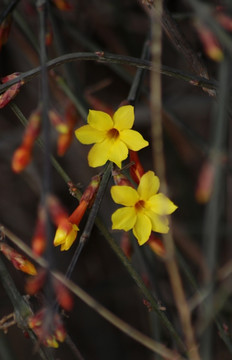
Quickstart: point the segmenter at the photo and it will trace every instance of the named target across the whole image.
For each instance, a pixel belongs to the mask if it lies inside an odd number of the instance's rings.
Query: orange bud
[[[28,319],[28,325],[33,331],[41,342],[46,346],[56,348],[59,346],[58,342],[64,342],[66,335],[66,331],[61,320],[60,316],[56,313],[52,313],[50,309],[43,308],[38,312],[34,315]],[[49,316],[49,321],[45,321]]]
[[[73,298],[69,290],[61,283],[58,280],[54,279],[53,282],[54,288],[57,298],[57,300],[61,307],[68,311],[69,311],[73,308],[73,304],[74,304]]]
[[[202,43],[204,48],[205,53],[209,56],[208,57],[215,61],[220,61],[224,58],[223,52],[219,43],[217,39],[210,29],[209,29],[205,26],[203,24],[197,23],[197,30]]]
[[[73,9],[73,6],[66,0],[52,0],[54,4],[59,10],[64,11],[68,11]]]
[[[0,51],[2,47],[7,42],[9,35],[11,27],[12,21],[12,17],[11,12],[2,22],[0,26]]]
[[[59,134],[57,142],[57,152],[58,156],[63,156],[65,154],[71,143],[73,138],[73,133],[71,132],[66,133],[68,134]]]
[[[163,257],[165,254],[165,248],[163,243],[158,237],[153,234],[155,233],[151,233],[150,237],[147,243],[155,254],[161,257]]]
[[[40,207],[38,212],[38,216],[37,220],[34,234],[31,242],[32,246],[32,249],[35,254],[39,256],[44,253],[44,252],[46,245],[46,218],[45,211],[43,207]]]
[[[4,93],[0,95],[0,108],[2,108],[6,106],[17,94],[18,93],[21,86],[22,85],[24,84],[24,81],[22,80],[17,83],[9,87]],[[11,80],[18,77],[19,75],[19,73],[13,73],[1,79],[2,84],[3,83],[6,83]]]
[[[27,279],[27,281],[25,285],[25,290],[27,294],[32,295],[36,294],[37,293],[41,290],[45,282],[47,274],[47,271],[44,269],[40,269],[38,273],[35,277]]]
[[[198,178],[198,181],[195,193],[195,197],[197,201],[198,202],[203,204],[208,202],[210,198],[212,192],[214,180],[215,173],[215,169],[214,165],[209,161],[206,161],[203,165]]]
[[[39,135],[41,126],[41,113],[40,109],[37,109],[30,115],[29,120],[26,129],[24,133],[22,143],[21,145],[14,153],[12,161],[12,170],[17,173],[18,173],[25,169],[26,166],[30,163],[31,159],[32,148],[34,144],[35,141]]]
[[[63,134],[67,134],[69,130],[69,127],[66,121],[65,120],[56,110],[53,109],[49,111],[49,118],[52,124],[58,132]]]
[[[130,161],[133,162],[133,163],[130,168],[130,172],[131,178],[136,182],[134,183],[139,184],[141,178],[144,174],[145,172],[139,160],[139,158],[137,152],[135,151],[130,150],[129,153],[130,157]]]
[[[95,196],[100,184],[101,178],[99,175],[95,175],[97,176],[92,177],[91,181],[87,188],[85,190],[81,198],[80,202],[85,201],[91,206],[92,201],[94,200]]]
[[[29,118],[28,123],[26,127],[25,132],[23,138],[23,145],[28,148],[32,148],[33,145],[38,136],[39,136],[41,128],[41,110],[42,109],[38,108],[32,112]]]
[[[232,18],[223,13],[218,13],[216,16],[217,19],[220,24],[228,31],[232,31]]]
[[[69,103],[65,111],[65,120],[67,124],[68,129],[67,133],[64,134],[60,133],[57,142],[57,152],[59,156],[63,156],[69,147],[72,141],[74,132],[74,128],[76,123],[78,119],[78,115],[76,109],[72,103]]]
[[[78,230],[79,230],[76,224],[71,223],[68,219],[63,219],[57,228],[53,243],[55,247],[61,245],[61,251],[67,251],[72,245],[76,238]]]
[[[25,169],[26,166],[30,163],[31,159],[31,149],[26,148],[22,146],[21,146],[14,152],[11,167],[12,165],[12,170],[16,173],[18,173]]]
[[[26,273],[30,275],[36,275],[37,272],[34,265],[24,256],[11,247],[4,243],[1,243],[0,246],[0,251],[2,251],[2,252],[13,265],[16,269]]]

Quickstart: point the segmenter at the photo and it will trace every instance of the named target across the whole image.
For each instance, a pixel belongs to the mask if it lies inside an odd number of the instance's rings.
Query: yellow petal
[[[128,156],[128,149],[126,145],[121,141],[119,140],[115,140],[117,141],[114,141],[110,149],[109,156],[109,160],[113,162],[120,168],[121,168],[121,162],[127,158]]]
[[[145,215],[143,214],[137,213],[137,219],[135,224],[133,228],[133,233],[136,238],[137,238],[139,245],[143,245],[149,238],[151,233],[152,227],[150,219]]]
[[[128,231],[128,230],[132,229],[136,221],[136,213],[134,208],[132,207],[124,207],[117,210],[113,213],[111,218],[112,220],[112,229],[116,229]]]
[[[94,144],[92,148],[90,150],[88,154],[88,160],[89,166],[94,167],[103,166],[109,159],[109,154],[112,143],[109,139],[107,139],[102,142],[98,144]]]
[[[132,130],[124,130],[120,132],[120,138],[127,146],[130,150],[137,151],[149,145],[148,141],[144,140],[144,139],[140,133],[136,131]]]
[[[103,131],[98,130],[89,125],[84,125],[75,131],[75,134],[77,138],[80,142],[84,144],[88,144],[97,143],[103,141],[106,136],[106,133]]]
[[[115,203],[120,204],[126,206],[134,206],[139,199],[139,197],[136,190],[129,186],[117,186],[117,185],[111,187],[111,195]]]
[[[131,129],[133,125],[134,121],[134,107],[130,105],[126,105],[119,108],[114,114],[113,119],[114,123],[114,127],[119,130],[127,129]]]
[[[113,128],[113,121],[110,115],[102,111],[90,110],[88,116],[87,120],[88,124],[92,126],[94,128],[101,131],[107,131],[112,128]]]
[[[168,233],[169,230],[168,221],[167,217],[158,215],[153,212],[149,211],[150,212],[146,212],[146,214],[149,218],[151,222],[152,226],[152,230],[159,233]]]
[[[140,199],[145,200],[145,201],[149,199],[152,196],[156,194],[159,188],[160,184],[159,178],[156,176],[155,175],[153,171],[148,171],[142,176],[137,190],[140,196]]]
[[[77,229],[76,231],[73,227],[73,229],[68,235],[66,238],[64,243],[62,244],[61,245],[60,251],[61,249],[61,251],[65,251],[69,250],[69,249],[72,245],[76,238],[77,234]]]
[[[75,131],[75,134],[77,138],[82,144],[87,144],[85,145],[97,143],[103,141],[106,136],[106,133],[103,131],[98,130],[89,125],[84,125]]]
[[[167,197],[164,194],[160,193],[151,197],[147,203],[149,204],[151,210],[155,213],[161,215],[167,215],[173,213],[177,208],[177,206]]]
[[[67,235],[67,231],[61,227],[58,227],[56,231],[56,232],[53,243],[55,245],[53,246],[58,246],[62,244],[62,242],[63,244]]]

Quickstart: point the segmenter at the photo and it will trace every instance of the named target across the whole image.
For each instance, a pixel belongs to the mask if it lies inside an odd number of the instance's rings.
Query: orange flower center
[[[145,201],[144,200],[140,200],[135,204],[135,208],[137,212],[142,211],[144,209],[145,205]]]
[[[111,129],[107,132],[108,139],[109,138],[112,140],[116,140],[119,136],[119,131],[117,129],[113,128]]]

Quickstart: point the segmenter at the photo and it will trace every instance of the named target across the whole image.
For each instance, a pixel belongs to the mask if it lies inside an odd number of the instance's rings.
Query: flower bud
[[[135,151],[130,150],[129,155],[130,153],[130,161],[133,162],[133,163],[130,168],[130,173],[131,177],[137,185],[138,184],[139,184],[141,178],[144,174],[145,172],[139,160],[139,158],[137,152]]]
[[[35,266],[24,256],[8,245],[4,243],[1,243],[0,246],[0,250],[13,265],[16,269],[26,273],[30,275],[36,275],[37,273]]]

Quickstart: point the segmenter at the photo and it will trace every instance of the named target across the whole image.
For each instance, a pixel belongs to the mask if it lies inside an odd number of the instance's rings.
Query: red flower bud
[[[208,57],[215,61],[221,61],[224,57],[222,49],[217,39],[210,29],[209,29],[204,25],[198,22],[196,25],[197,31],[203,45],[205,53],[209,56]]]
[[[133,163],[130,168],[130,172],[131,178],[136,182],[134,183],[139,184],[141,178],[144,174],[145,172],[139,160],[139,158],[137,152],[135,151],[130,150],[129,154],[130,156],[130,161],[133,162]]]
[[[53,282],[54,289],[57,297],[57,300],[61,307],[65,309],[66,311],[70,311],[73,307],[74,302],[73,299],[73,298],[69,290],[61,283],[58,280],[54,279]]]
[[[165,254],[165,248],[163,242],[153,233],[151,233],[150,237],[147,243],[155,254],[161,257],[163,257]]]
[[[54,4],[59,10],[64,11],[68,11],[73,9],[73,6],[66,0],[52,0]]]
[[[90,207],[92,203],[95,197],[95,196],[100,184],[101,178],[99,175],[95,175],[97,176],[92,177],[91,181],[87,188],[85,190],[81,198],[80,202],[84,201],[88,203],[88,204]]]
[[[213,164],[209,161],[206,161],[203,165],[198,178],[198,181],[195,194],[196,201],[203,204],[208,202],[210,198],[212,192],[214,179],[215,172],[215,168]]]
[[[21,86],[24,83],[23,80],[22,80],[17,83],[9,87],[4,93],[0,95],[0,109],[6,106],[17,94],[18,93]],[[7,76],[1,79],[2,83],[6,83],[6,82],[11,80],[19,76],[19,73],[14,73],[12,74]]]
[[[17,251],[6,244],[5,243],[1,243],[0,246],[0,250],[7,258],[13,265],[16,269],[31,275],[36,275],[37,272],[35,266],[23,255],[18,252]]]
[[[23,170],[24,170],[26,166],[30,163],[31,159],[31,149],[29,149],[23,146],[21,146],[14,152],[12,162],[12,169],[15,173],[19,173]]]
[[[47,273],[48,272],[44,269],[40,269],[38,273],[35,277],[31,278],[28,279],[25,285],[25,290],[27,294],[32,295],[36,294],[37,293],[41,290],[44,285],[46,279]]]

